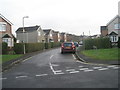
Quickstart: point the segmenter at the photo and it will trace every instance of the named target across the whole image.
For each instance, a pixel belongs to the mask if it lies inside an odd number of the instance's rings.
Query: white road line
[[[120,67],[113,67],[113,69],[117,69],[120,68]]]
[[[65,70],[68,71],[75,71],[75,69],[67,69],[69,70]]]
[[[55,75],[56,73],[51,63],[49,63],[50,67],[50,68]]]
[[[24,62],[32,58],[33,57],[30,57],[26,59],[21,62]]]
[[[0,78],[0,80],[4,80],[8,78]]]
[[[99,69],[103,67],[101,67],[93,67],[93,69]]]
[[[83,66],[77,66],[81,68],[81,67],[85,67]]]
[[[41,75],[36,75],[36,77],[43,76],[49,75],[47,74],[39,74]]]
[[[73,72],[68,72],[71,73],[78,73],[80,71],[71,71]]]
[[[86,72],[95,71],[91,69],[92,70],[84,70],[84,72]]]
[[[108,68],[115,67],[117,66],[114,65],[110,65],[112,66],[107,66]]]
[[[55,75],[58,74],[65,74],[62,72],[60,73],[55,73]]]
[[[19,77],[15,77],[18,78],[24,78],[29,76],[17,76]]]
[[[77,58],[73,55],[75,54],[72,54],[73,58],[75,59]]]
[[[100,68],[102,69],[97,69],[100,70],[107,70],[109,68]]]
[[[62,72],[62,70],[58,70],[54,72],[58,73],[56,72]]]
[[[50,64],[53,66],[60,66],[57,64]]]
[[[51,60],[54,55],[51,55],[50,58]]]
[[[88,68],[80,68],[82,69],[78,69],[81,70],[88,70]]]

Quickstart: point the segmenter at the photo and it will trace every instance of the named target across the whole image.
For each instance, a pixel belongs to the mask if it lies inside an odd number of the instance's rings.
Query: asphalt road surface
[[[69,53],[61,54],[60,52],[60,48],[58,48],[56,49],[50,50],[39,54],[31,57],[16,65],[3,73],[3,76],[0,80],[2,80],[2,84],[3,88],[118,88],[118,86],[120,86],[118,82],[118,72],[119,66],[115,65],[104,65],[84,63],[77,61],[74,55],[75,54]]]

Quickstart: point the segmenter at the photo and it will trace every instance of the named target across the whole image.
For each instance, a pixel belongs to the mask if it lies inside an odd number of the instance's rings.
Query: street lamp
[[[25,29],[24,29],[24,20],[25,18],[30,18],[28,16],[25,16],[23,17],[23,36],[25,32]],[[26,52],[25,52],[25,41],[23,40],[23,43],[24,43],[24,55]],[[23,38],[24,39],[24,38]]]

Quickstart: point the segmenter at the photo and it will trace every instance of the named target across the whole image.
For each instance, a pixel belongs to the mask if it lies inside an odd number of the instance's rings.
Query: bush
[[[24,52],[24,44],[22,43],[16,43],[15,42],[14,47],[13,49],[16,54],[23,54]]]
[[[8,50],[8,44],[4,42],[2,44],[2,54],[7,54]]]
[[[44,43],[28,43],[24,46],[26,46],[26,53],[35,52],[35,51],[39,51],[44,49]]]
[[[110,48],[111,46],[111,44],[109,38],[96,38],[94,39],[88,39],[84,40],[83,44],[84,44],[85,49],[90,50],[88,49],[93,49],[93,46],[96,46],[98,50],[99,49]]]

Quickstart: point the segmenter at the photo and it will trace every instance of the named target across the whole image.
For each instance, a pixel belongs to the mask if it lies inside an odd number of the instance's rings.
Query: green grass
[[[118,49],[120,52],[120,49],[116,48],[112,48],[110,49],[105,49],[91,50],[87,50],[80,52],[83,54],[86,56],[87,56],[94,59],[101,60],[118,60]]]
[[[6,62],[10,60],[18,58],[19,57],[23,55],[0,55],[0,63],[2,60],[2,63]],[[1,57],[2,57],[2,58],[1,59]]]

